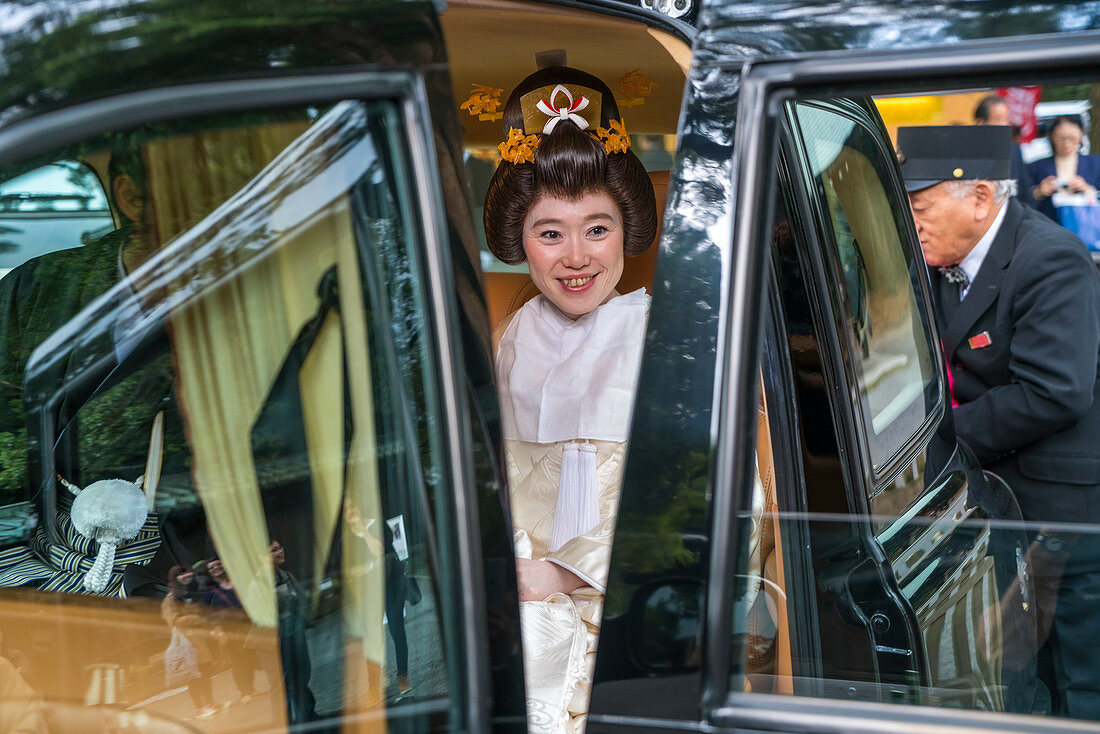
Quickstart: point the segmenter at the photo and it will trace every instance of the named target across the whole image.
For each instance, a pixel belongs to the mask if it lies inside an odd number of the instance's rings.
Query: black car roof
[[[1041,34],[1064,34],[1100,28],[1100,4],[1093,2],[1035,2],[1031,0],[943,0],[935,3],[918,0],[842,0],[826,3],[784,0],[761,0],[747,2],[735,0],[704,1],[699,20],[699,46],[733,55],[757,58],[826,51],[908,49],[945,46],[961,42]]]
[[[217,0],[163,0],[92,3],[75,1],[36,3],[9,2],[0,9],[0,128],[32,114],[132,88],[168,85],[178,82],[350,66],[397,65],[423,66],[444,62],[437,16],[444,4],[418,0],[363,0],[293,3],[262,0],[228,3]],[[776,57],[809,52],[935,47],[971,40],[1038,34],[1063,34],[1100,28],[1100,4],[1092,2],[1048,3],[961,0],[927,3],[920,0],[814,2],[721,0],[702,3],[695,46],[706,59],[720,53],[723,59]],[[655,12],[614,0],[569,3],[657,24]],[[691,29],[680,21],[663,23],[685,36]]]
[[[154,0],[147,2],[84,3],[80,2],[10,3],[6,6],[7,21],[0,24],[0,129],[28,116],[114,93],[232,76],[238,78],[334,67],[408,66],[425,67],[443,62],[436,6],[424,0],[366,0],[290,3],[261,0],[228,3],[217,0]]]

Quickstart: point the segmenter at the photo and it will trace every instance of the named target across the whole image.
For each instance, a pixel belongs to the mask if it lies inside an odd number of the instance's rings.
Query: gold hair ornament
[[[596,136],[604,145],[605,150],[608,154],[617,153],[626,153],[629,149],[631,144],[629,136],[623,123],[619,120],[613,119],[609,121],[609,128],[597,127],[595,132]]]
[[[502,159],[513,164],[529,163],[534,161],[534,151],[538,148],[541,138],[538,134],[524,135],[523,131],[515,128],[510,128],[508,138],[498,145]],[[602,143],[607,154],[625,153],[631,148],[631,141],[623,123],[614,119],[609,121],[609,128],[599,127],[588,132]]]
[[[503,88],[494,88],[490,86],[474,83],[470,96],[460,105],[460,109],[467,110],[471,116],[477,116],[480,121],[490,121],[502,119],[503,113],[498,111],[503,103],[499,99],[503,92]]]
[[[599,92],[580,85],[570,84],[545,85],[523,95],[520,100],[520,106],[523,117],[523,131],[527,134],[543,134],[551,132],[561,120],[568,119],[582,130],[592,130],[599,124],[602,106],[602,97]]]
[[[657,84],[648,78],[637,68],[619,77],[615,80],[618,84],[620,96],[618,103],[620,107],[630,107],[644,104],[646,97],[650,96],[652,90]]]
[[[515,128],[510,128],[508,138],[498,145],[502,159],[513,164],[517,164],[534,161],[534,152],[539,143],[539,137],[533,134],[529,135],[524,135],[523,131]]]
[[[545,85],[521,96],[521,110],[523,117],[523,129],[510,128],[506,140],[498,145],[503,160],[513,164],[534,162],[534,154],[543,135],[551,133],[561,121],[568,120],[601,141],[607,154],[624,153],[630,148],[630,139],[621,120],[610,120],[608,128],[599,127],[603,98],[599,92],[580,85],[569,84]],[[641,77],[644,82],[651,85],[648,81]]]

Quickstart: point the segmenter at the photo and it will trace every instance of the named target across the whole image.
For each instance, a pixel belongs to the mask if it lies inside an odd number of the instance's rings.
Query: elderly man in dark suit
[[[898,148],[918,234],[936,297],[936,318],[953,384],[954,420],[958,436],[974,450],[984,467],[1002,476],[1014,490],[1033,539],[1035,588],[1050,591],[1039,599],[1040,633],[1046,633],[1039,664],[1051,696],[1052,714],[1100,720],[1100,546],[1094,534],[1062,526],[1066,523],[1100,523],[1100,280],[1086,248],[1076,236],[1015,201],[1009,165],[1011,140],[1009,128],[948,126],[899,129]]]

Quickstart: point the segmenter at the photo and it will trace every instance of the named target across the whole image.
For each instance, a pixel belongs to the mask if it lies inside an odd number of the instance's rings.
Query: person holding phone
[[[1038,182],[1031,191],[1038,210],[1057,222],[1053,199],[1053,195],[1060,192],[1069,193],[1094,194],[1100,185],[1100,156],[1080,154],[1080,150],[1084,136],[1083,124],[1077,116],[1068,115],[1055,118],[1048,132],[1053,155],[1029,164],[1030,179]]]

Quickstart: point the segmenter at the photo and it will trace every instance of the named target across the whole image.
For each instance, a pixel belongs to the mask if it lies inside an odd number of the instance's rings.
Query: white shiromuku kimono
[[[628,436],[650,300],[644,289],[615,297],[591,312],[571,321],[542,295],[530,301],[505,322],[497,348],[496,365],[517,558],[547,560],[571,571],[589,584],[569,594],[556,593],[541,602],[521,602],[521,614],[529,730],[538,734],[580,734],[584,729]]]

